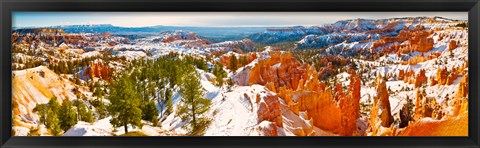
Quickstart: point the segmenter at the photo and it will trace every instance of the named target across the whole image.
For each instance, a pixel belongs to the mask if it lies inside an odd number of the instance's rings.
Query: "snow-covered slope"
[[[13,71],[12,84],[12,91],[13,99],[12,97],[13,111],[13,122],[14,129],[25,128],[29,128],[32,126],[36,126],[39,122],[39,118],[37,114],[33,112],[33,108],[38,104],[43,104],[47,103],[51,98],[56,97],[61,104],[65,99],[73,100],[78,99],[74,92],[74,89],[82,90],[83,88],[76,85],[71,82],[67,79],[63,78],[57,74],[47,68],[43,66],[38,67],[24,70]],[[26,132],[18,132],[18,135],[26,135]]]

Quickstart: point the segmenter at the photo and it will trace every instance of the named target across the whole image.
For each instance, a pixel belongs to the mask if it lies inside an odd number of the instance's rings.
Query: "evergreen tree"
[[[190,129],[192,133],[197,133],[199,129],[200,129],[206,125],[200,125],[206,121],[204,118],[200,118],[199,116],[204,113],[209,109],[210,104],[210,100],[206,99],[207,98],[202,98],[203,94],[203,89],[200,83],[200,81],[197,75],[194,71],[192,71],[183,76],[182,81],[179,92],[182,98],[183,105],[179,106],[178,110],[178,114],[181,116],[184,121],[188,118],[192,119],[188,123],[190,123]]]
[[[248,61],[247,56],[241,56],[240,59],[240,64],[242,67],[248,64]]]
[[[223,67],[220,63],[216,63],[218,64],[215,64],[213,71],[213,73],[216,77],[217,84],[218,86],[222,86],[224,82],[223,81],[223,77],[224,79],[227,75],[226,71],[222,69],[224,68]]]
[[[172,94],[171,90],[167,89],[165,91],[165,95],[166,107],[165,112],[166,114],[170,114],[172,110],[173,106],[171,96],[172,98]]]
[[[124,126],[125,133],[128,133],[128,129],[127,125],[130,124],[133,126],[141,127],[142,125],[141,123],[142,111],[140,108],[141,98],[135,94],[135,90],[131,80],[126,76],[124,76],[119,79],[119,81],[115,82],[111,85],[111,94],[107,97],[111,104],[107,108],[109,112],[112,116],[110,123],[115,127]]]
[[[45,124],[46,124],[46,117],[48,109],[48,108],[47,104],[37,104],[33,110],[33,112],[38,114],[40,119],[40,123]]]
[[[231,68],[232,72],[235,72],[237,70],[238,62],[237,58],[236,57],[234,54],[232,54],[230,60],[230,70]]]
[[[77,100],[74,105],[77,107],[78,113],[78,119],[79,121],[92,122],[94,121],[93,114],[90,110],[89,111],[86,105],[85,105],[83,101],[79,100]]]
[[[71,127],[77,123],[77,112],[73,109],[73,105],[71,101],[67,99],[65,99],[61,107],[60,108],[59,116],[60,122],[60,126],[62,130],[67,131]]]
[[[52,135],[57,136],[62,132],[62,129],[61,129],[57,113],[53,110],[48,110],[46,120],[46,124],[47,128],[50,132]]]
[[[144,106],[142,110],[142,119],[149,121],[150,121],[155,125],[159,124],[158,123],[158,111],[156,107],[155,102],[152,100],[150,100],[146,103],[144,103]]]
[[[40,130],[41,126],[39,125],[36,127],[34,127],[32,126],[29,131],[27,135],[28,136],[40,136],[41,135]]]
[[[50,110],[56,113],[58,113],[60,108],[60,105],[59,104],[56,96],[55,96],[51,98],[48,103],[48,110]]]
[[[99,117],[97,118],[101,119],[105,118],[107,115],[106,108],[104,103],[101,99],[97,98],[96,102],[98,102],[98,104],[95,108]]]

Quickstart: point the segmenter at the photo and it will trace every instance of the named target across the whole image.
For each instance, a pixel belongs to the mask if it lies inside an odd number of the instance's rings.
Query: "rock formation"
[[[273,122],[276,126],[281,127],[283,127],[282,122],[282,118],[281,113],[279,100],[278,96],[260,96],[260,94],[257,94],[256,99],[256,103],[260,103],[258,105],[257,112],[258,122],[260,123],[264,121],[268,121]]]
[[[264,121],[262,122],[256,126],[255,126],[253,130],[256,133],[251,135],[258,136],[278,136],[278,130],[277,126],[272,122]]]
[[[457,98],[461,98],[468,97],[468,74],[466,75],[462,78],[458,87],[457,95],[456,96]]]
[[[376,115],[371,115],[371,117],[375,116],[379,116],[379,117],[381,121],[381,125],[384,127],[389,127],[393,122],[393,118],[391,114],[390,104],[388,91],[386,85],[386,81],[381,77],[383,76],[378,76],[376,80],[375,81],[376,86],[375,87],[376,93],[377,91],[377,95],[378,96],[374,97],[374,104],[372,108],[376,109],[380,109],[380,113],[379,113]]]
[[[356,121],[360,115],[360,77],[353,71],[349,71],[350,75],[350,84],[346,93],[341,89],[336,89],[335,98],[332,94],[332,90],[318,80],[319,74],[312,65],[300,64],[289,52],[269,51],[270,58],[258,61],[252,68],[251,66],[248,75],[248,85],[258,84],[266,86],[270,90],[277,93],[280,98],[284,100],[290,110],[297,115],[304,114],[318,128],[342,135],[352,135],[356,130]],[[261,110],[268,108],[268,104],[260,106]],[[266,115],[261,115],[261,119],[269,117]],[[268,120],[274,122],[275,119]],[[302,131],[305,134],[310,134]],[[243,72],[239,72],[239,75]]]
[[[426,76],[425,75],[425,70],[423,69],[421,69],[415,79],[414,86],[416,88],[420,87],[421,85],[427,83],[428,80]]]
[[[238,66],[236,67],[242,67],[249,63],[250,63],[256,59],[257,59],[257,54],[254,52],[249,52],[249,53],[241,55],[242,56],[237,56],[237,61]],[[219,58],[219,62],[228,69],[231,69],[230,64],[232,56],[233,55],[223,55],[223,56]],[[240,62],[240,58],[246,58],[247,61],[246,62],[248,63],[244,63]],[[247,57],[242,57],[245,56]]]
[[[109,80],[111,73],[110,67],[102,62],[96,62],[90,61],[89,65],[90,66],[83,71],[83,76],[88,76],[88,78],[93,78],[95,77],[106,80]]]
[[[381,55],[387,54],[393,52],[398,53],[407,54],[414,51],[422,52],[426,52],[430,51],[433,47],[434,42],[433,38],[429,38],[430,35],[433,34],[433,30],[424,30],[423,26],[418,26],[414,29],[410,30],[406,28],[400,31],[398,36],[392,37],[386,37],[382,38],[378,41],[373,43],[372,49],[376,49],[379,47],[384,47],[378,52],[380,56]],[[408,44],[401,44],[403,45],[397,44],[404,42],[408,40]],[[394,44],[389,44],[391,43],[396,43]]]
[[[456,48],[457,48],[457,41],[453,40],[451,40],[449,44],[448,50],[451,51]]]
[[[445,68],[438,68],[437,70],[436,77],[437,81],[438,79],[438,84],[443,85],[451,85],[453,81],[457,79],[458,76],[456,68],[454,68],[451,70],[450,71]]]
[[[430,86],[433,86],[437,84],[438,83],[433,76],[431,76],[429,82],[430,80]]]

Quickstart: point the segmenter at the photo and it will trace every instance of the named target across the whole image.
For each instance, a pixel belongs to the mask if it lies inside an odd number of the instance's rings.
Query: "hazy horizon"
[[[468,20],[468,12],[219,12],[127,12],[13,12],[12,17],[12,27],[18,28],[35,27],[45,27],[71,25],[89,25],[108,24],[121,27],[140,27],[163,26],[207,27],[276,27],[299,26],[315,26],[333,23],[340,20],[357,19],[380,19],[410,17],[433,17],[437,16],[457,20]]]

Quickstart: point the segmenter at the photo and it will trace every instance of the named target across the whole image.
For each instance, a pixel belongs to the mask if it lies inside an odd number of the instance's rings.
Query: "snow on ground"
[[[110,124],[111,116],[108,117],[97,121],[98,122],[90,123],[80,121],[75,125],[65,132],[62,136],[104,136],[121,135],[125,133],[124,130],[124,126],[122,126],[115,128]],[[170,134],[166,131],[164,131],[159,128],[161,127],[153,127],[149,122],[143,121],[141,122],[144,124],[141,129],[137,127],[135,128],[134,128],[130,125],[128,125],[128,130],[129,132],[138,131],[150,136],[160,136],[168,134]]]
[[[256,104],[252,102],[255,97],[255,94],[258,94],[269,91],[265,87],[258,85],[253,85],[251,86],[244,86],[234,87],[232,91],[230,92],[223,93],[212,99],[212,104],[209,117],[213,118],[211,125],[207,130],[205,135],[214,135],[219,136],[223,135],[236,136],[242,136],[249,135],[253,129],[258,123],[256,109],[255,111]],[[244,93],[250,97],[245,99]]]
[[[146,56],[146,53],[142,51],[116,51],[111,54],[116,55],[122,57],[126,57],[127,60],[129,60],[141,58]]]
[[[11,100],[17,104],[16,110],[14,115],[21,123],[28,124],[37,124],[39,121],[38,115],[32,112],[33,108],[38,104],[42,104],[46,103],[55,96],[60,104],[66,99],[74,100],[78,99],[72,90],[77,86],[66,79],[64,79],[47,68],[43,66],[22,70],[14,71],[12,73],[13,76],[12,81],[12,94],[13,100]]]
[[[413,65],[403,65],[395,63],[401,61],[396,54],[393,53],[378,59],[378,61],[393,61],[395,64],[386,64],[385,66],[381,66],[379,62],[374,62],[359,60],[355,62],[363,64],[367,63],[378,66],[369,72],[367,76],[371,77],[369,78],[364,85],[362,82],[361,93],[361,102],[367,102],[368,98],[373,103],[373,97],[376,92],[372,83],[378,72],[384,76],[390,73],[398,76],[399,70],[403,70],[407,71],[412,70],[417,74],[423,69],[427,78],[432,77],[436,78],[437,69],[444,68],[451,69],[463,65],[468,58],[468,47],[463,45],[468,45],[467,30],[447,30],[434,33],[431,37],[436,41],[432,50],[423,55],[427,57],[430,53],[437,52],[441,53],[440,57]],[[407,95],[411,99],[415,99],[416,91],[413,84],[404,83],[403,81],[399,81],[395,79],[389,79],[387,82],[387,87],[392,91],[389,97],[392,114],[397,114],[406,102]],[[437,103],[442,103],[445,99],[447,95],[451,97],[455,94],[458,89],[458,85],[463,76],[461,75],[450,85],[437,85],[431,86],[427,85],[424,87],[427,97],[436,99]],[[460,41],[460,45],[452,51],[453,58],[448,50],[448,47],[451,40]],[[452,36],[445,36],[442,40],[438,40],[441,33],[445,33]],[[410,57],[422,55],[418,52],[411,53]],[[402,88],[406,88],[408,87],[411,91],[402,91]]]
[[[92,57],[99,56],[103,55],[98,51],[89,51],[91,52],[86,52],[82,54],[81,55],[82,58],[87,58]]]
[[[111,117],[109,117],[100,120],[92,124],[86,122],[80,121],[79,122],[64,133],[63,136],[111,136],[112,134],[113,129],[114,129],[110,122]]]

